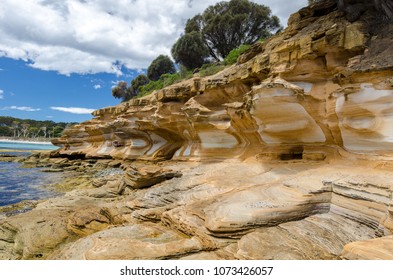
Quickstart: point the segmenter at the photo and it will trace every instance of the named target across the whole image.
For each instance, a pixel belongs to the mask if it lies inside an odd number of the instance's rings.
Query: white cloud
[[[76,107],[49,107],[53,110],[65,112],[75,114],[90,114],[97,109],[82,108]]]
[[[31,67],[47,70],[54,70],[66,75],[73,73],[93,73],[106,72],[120,75],[122,66],[132,69],[142,69],[147,67],[154,58],[161,54],[170,54],[171,47],[183,31],[186,20],[221,0],[207,0],[203,1],[187,0],[164,1],[160,0],[91,0],[87,1],[77,0],[60,1],[56,0],[2,0],[0,8],[0,55],[16,59],[24,59]],[[252,0],[257,3],[270,6],[274,14],[278,15],[282,20],[285,26],[288,15],[306,4],[306,0],[295,1],[279,0]]]
[[[103,72],[121,74],[121,65],[131,69],[142,69],[147,67],[154,58],[161,54],[170,54],[171,47],[183,31],[186,20],[203,11],[209,6],[222,0],[206,0],[202,1],[188,0],[175,0],[171,1],[153,0],[91,0],[87,1],[77,0],[60,1],[56,0],[34,0],[26,1],[2,0],[0,8],[0,55],[16,59],[24,59],[31,67],[47,70],[53,70],[66,75],[73,73],[96,73]],[[253,0],[254,2],[270,6],[274,14],[278,15],[282,20],[284,26],[289,15],[307,4],[306,0],[293,1],[283,0]]]
[[[125,80],[118,80],[114,81],[111,81],[111,87],[112,89],[117,86],[119,82],[124,81]]]
[[[42,109],[29,107],[27,106],[10,106],[8,107],[4,107],[0,109],[1,110],[17,110],[21,111],[34,112],[39,111]]]
[[[4,99],[4,91],[0,89],[0,99]]]
[[[101,89],[103,87],[99,84],[97,84],[93,86],[95,90],[96,89],[97,91],[97,89]]]

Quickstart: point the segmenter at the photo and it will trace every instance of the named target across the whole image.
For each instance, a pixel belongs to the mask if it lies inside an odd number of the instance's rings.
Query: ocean
[[[58,147],[53,145],[50,143],[27,142],[19,141],[12,142],[10,141],[1,141],[0,139],[0,151],[3,150],[13,150],[17,151],[24,150],[22,151],[33,150],[53,150],[58,149]]]
[[[58,195],[58,193],[50,186],[59,181],[61,175],[54,173],[49,173],[41,172],[39,168],[21,168],[21,164],[12,162],[0,162],[0,206],[3,206],[17,203],[26,200],[37,200]],[[18,142],[6,142],[0,141],[0,154],[29,155],[31,150],[53,150],[59,148],[49,144],[44,143]]]

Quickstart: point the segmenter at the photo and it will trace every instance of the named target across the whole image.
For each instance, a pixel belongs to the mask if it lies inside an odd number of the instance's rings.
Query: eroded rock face
[[[55,167],[84,168],[89,161],[107,166],[122,166],[124,173],[94,180],[89,188],[68,193],[64,198],[51,199],[38,205],[36,211],[0,221],[0,247],[3,258],[34,258],[34,254],[43,254],[44,258],[71,259],[287,259],[392,258],[383,248],[391,248],[391,235],[393,230],[392,161],[393,90],[392,23],[386,23],[381,28],[369,27],[379,20],[375,9],[363,11],[358,21],[349,22],[337,8],[337,1],[322,1],[316,5],[302,9],[290,17],[288,28],[280,34],[251,48],[250,52],[240,57],[238,63],[213,76],[193,78],[155,92],[143,98],[95,111],[93,119],[68,129],[62,138],[52,141],[63,148],[51,153],[57,159]],[[34,231],[41,227],[35,214],[55,208],[60,218],[55,227],[57,237],[34,242]],[[64,157],[75,162],[72,166]]]
[[[339,124],[343,139],[343,145],[347,150],[355,152],[368,153],[378,151],[386,153],[391,153],[393,145],[391,133],[391,129],[393,122],[393,118],[391,104],[393,100],[393,90],[378,89],[372,84],[362,83],[359,88],[353,89],[352,94],[350,91],[337,99],[336,105],[336,109],[339,119]]]
[[[378,16],[370,11],[365,13],[360,20],[352,23],[348,22],[332,3],[305,8],[290,17],[288,29],[255,48],[240,59],[241,63],[228,68],[213,76],[188,80],[156,92],[146,97],[94,112],[94,119],[69,129],[62,138],[54,140],[54,144],[64,146],[57,152],[57,156],[80,157],[162,160],[169,159],[195,159],[244,158],[251,154],[265,154],[271,152],[279,158],[281,153],[291,154],[291,149],[302,149],[304,154],[311,153],[317,148],[319,154],[329,154],[326,147],[336,146],[352,153],[390,155],[393,150],[391,135],[393,86],[391,82],[393,59],[389,56],[382,60],[378,59],[371,66],[370,57],[377,58],[392,48],[386,39],[392,28],[391,23],[386,24],[377,31],[370,30],[367,21],[377,20]]]
[[[305,164],[330,163],[337,159],[356,161],[372,160],[379,163],[374,166],[386,166],[380,160],[390,160],[393,153],[392,127],[393,91],[392,22],[382,23],[377,9],[371,7],[356,14],[356,19],[347,20],[354,15],[353,6],[337,9],[337,1],[321,1],[292,15],[285,31],[261,44],[257,44],[239,58],[238,63],[213,76],[207,77],[196,77],[156,92],[147,97],[94,112],[95,118],[71,129],[54,142],[64,147],[57,152],[59,156],[76,156],[119,159],[168,160],[194,160],[257,159],[263,162],[301,162]],[[263,258],[305,259],[338,258],[344,245],[351,242],[391,234],[393,217],[391,213],[392,187],[389,183],[390,174],[352,171],[346,164],[344,170],[337,170],[332,166],[327,169],[318,169],[324,176],[305,172],[303,177],[293,177],[292,166],[278,176],[272,172],[241,164],[230,176],[222,169],[216,169],[220,183],[215,183],[214,176],[202,181],[186,176],[178,180],[162,183],[127,205],[133,212],[131,216],[137,220],[158,221],[189,236],[197,236],[205,248],[220,250],[229,245],[219,238],[241,238],[238,244],[230,250],[236,258],[254,259]],[[129,174],[135,182],[147,172],[135,172]],[[334,221],[344,226],[338,230],[334,225]],[[286,240],[284,249],[281,242],[274,239]],[[173,184],[178,184],[175,192],[171,190]],[[251,246],[261,242],[265,246]]]

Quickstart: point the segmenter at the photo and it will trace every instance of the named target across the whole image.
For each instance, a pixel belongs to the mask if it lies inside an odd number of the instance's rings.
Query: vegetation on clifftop
[[[120,81],[112,90],[112,95],[116,98],[120,98],[124,102],[136,97],[140,97],[190,77],[196,72],[201,76],[212,75],[224,69],[226,65],[236,64],[238,57],[248,49],[250,45],[269,37],[281,29],[278,17],[271,14],[270,7],[254,3],[248,0],[232,0],[228,2],[224,1],[208,7],[203,13],[199,14],[188,20],[184,29],[185,33],[178,39],[172,47],[171,52],[175,62],[179,64],[180,71],[176,72],[174,64],[168,56],[160,55],[151,63],[147,70],[147,74],[138,75],[129,85],[124,81]]]
[[[185,27],[185,34],[179,40],[188,34],[195,33],[200,34],[204,46],[200,46],[208,49],[208,55],[203,59],[208,60],[220,61],[224,58],[234,49],[244,44],[252,44],[261,39],[267,38],[271,36],[281,28],[278,17],[271,14],[270,8],[264,5],[257,4],[247,0],[232,0],[228,2],[224,1],[208,7],[202,14],[199,14],[188,20]],[[176,58],[177,53],[172,51],[172,53],[177,62],[184,65],[182,60]]]

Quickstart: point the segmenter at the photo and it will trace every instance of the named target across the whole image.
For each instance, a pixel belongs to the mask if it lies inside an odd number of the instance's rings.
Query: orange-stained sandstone
[[[40,204],[31,212],[0,221],[0,258],[21,259],[35,258],[78,259],[305,259],[392,259],[387,249],[392,247],[393,215],[393,64],[393,23],[378,25],[378,19],[373,10],[367,11],[357,22],[348,22],[332,0],[299,10],[290,17],[287,29],[263,43],[258,43],[239,59],[237,64],[209,77],[197,76],[155,92],[148,96],[95,111],[93,119],[70,128],[53,143],[61,147],[52,157],[73,161],[88,160],[109,161],[124,168],[125,174],[95,180],[90,188],[71,192],[62,198],[51,199]],[[53,236],[45,224],[54,222],[53,211],[59,213]],[[44,242],[39,243],[32,231],[40,227]],[[39,227],[35,215],[44,217]]]

